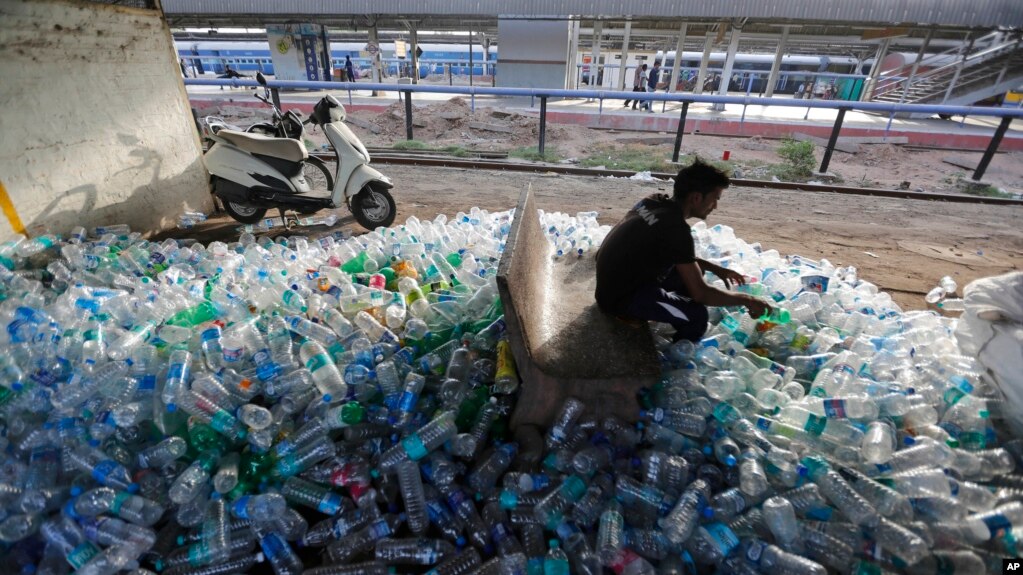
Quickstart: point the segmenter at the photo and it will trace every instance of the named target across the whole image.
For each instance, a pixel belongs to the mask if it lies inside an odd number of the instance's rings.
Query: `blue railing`
[[[549,98],[576,99],[597,99],[602,113],[603,100],[634,100],[682,104],[673,159],[677,161],[689,104],[703,103],[744,106],[742,123],[747,106],[776,106],[811,109],[831,109],[839,111],[825,152],[820,171],[826,172],[847,110],[890,114],[886,134],[895,115],[900,113],[915,114],[997,117],[1001,120],[984,155],[973,176],[974,181],[981,178],[1010,124],[1014,118],[1023,118],[1023,109],[969,106],[957,106],[835,100],[805,100],[743,96],[728,96],[681,93],[549,89],[533,88],[507,88],[464,86],[432,86],[426,85],[341,82],[276,81],[266,84],[275,91],[281,89],[322,90],[347,90],[351,104],[353,91],[393,91],[406,93],[406,129],[408,140],[413,138],[410,98],[413,93],[432,93],[466,95],[472,98],[471,106],[475,109],[475,95],[540,98],[539,152],[543,154],[545,143],[546,106]],[[259,87],[257,81],[246,79],[223,79],[185,78],[185,85],[210,86]]]

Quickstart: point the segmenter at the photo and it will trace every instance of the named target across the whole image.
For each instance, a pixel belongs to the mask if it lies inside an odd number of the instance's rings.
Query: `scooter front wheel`
[[[392,224],[396,216],[396,205],[391,195],[386,189],[375,189],[368,183],[362,190],[351,199],[351,210],[357,222],[363,227],[371,231],[379,227],[387,227]]]
[[[229,202],[224,202],[225,209],[232,218],[241,223],[250,224],[256,223],[262,220],[267,210],[263,208],[259,208],[245,204]]]

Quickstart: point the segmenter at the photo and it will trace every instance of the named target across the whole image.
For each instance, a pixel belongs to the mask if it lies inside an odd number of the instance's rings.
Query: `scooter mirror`
[[[257,72],[256,75],[256,79],[259,84],[263,86],[267,86],[267,82],[265,78],[262,73],[263,72]]]

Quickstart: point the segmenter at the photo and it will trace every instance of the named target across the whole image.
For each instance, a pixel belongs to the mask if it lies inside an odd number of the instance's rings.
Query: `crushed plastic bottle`
[[[672,343],[667,325],[652,326],[664,377],[640,396],[640,422],[593,418],[590,405],[574,397],[561,406],[549,429],[507,428],[520,383],[496,286],[496,270],[514,214],[473,209],[449,219],[419,220],[358,236],[256,238],[258,223],[233,242],[147,241],[122,224],[0,244],[0,442],[5,447],[0,473],[0,537],[6,570],[21,573],[146,573],[202,575],[244,572],[264,561],[277,574],[432,573],[726,573],[996,572],[1003,557],[1021,555],[1013,533],[1023,528],[1023,482],[1017,468],[1023,445],[1002,426],[1004,404],[975,359],[962,355],[955,340],[956,320],[925,311],[903,311],[858,270],[747,244],[725,226],[693,225],[697,256],[742,273],[748,293],[776,300],[775,314],[756,319],[732,309],[710,308],[710,327],[701,342]],[[589,213],[542,213],[542,228],[561,257],[586,257],[610,230]],[[953,280],[942,278],[938,302],[945,311],[961,306]],[[333,225],[328,216],[303,223]]]

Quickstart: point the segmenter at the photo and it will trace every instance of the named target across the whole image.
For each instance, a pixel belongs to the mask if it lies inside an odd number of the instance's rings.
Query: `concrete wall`
[[[65,235],[73,226],[126,223],[136,231],[151,232],[173,226],[176,216],[185,209],[212,210],[199,144],[168,28],[159,10],[144,10],[81,2],[50,0],[6,0],[0,1],[0,114],[0,182],[10,200],[0,197],[4,217],[0,217],[0,241],[22,231],[32,236],[47,231]]]
[[[568,44],[569,21],[498,18],[498,41],[500,48],[499,60],[496,82],[497,87],[564,89],[565,85],[565,69]]]

